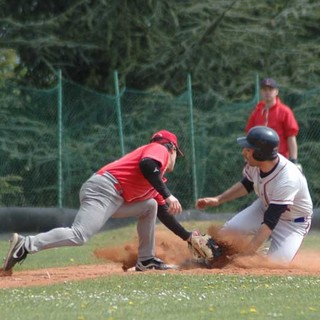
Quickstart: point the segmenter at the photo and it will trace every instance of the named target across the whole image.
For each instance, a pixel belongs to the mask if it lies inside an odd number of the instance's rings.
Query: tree
[[[19,64],[19,60],[17,55],[15,51],[11,49],[0,49],[0,103],[1,101],[0,116],[2,124],[0,128],[0,141],[3,146],[7,146],[8,142],[7,135],[2,125],[7,122],[10,117],[10,112],[8,109],[8,102],[10,98],[5,93],[2,89],[4,85],[5,80],[15,77],[14,71],[15,67]],[[18,185],[22,178],[18,175],[10,174],[1,170],[0,175],[0,205],[3,205],[3,197],[6,195],[13,195],[21,193],[21,187]],[[5,167],[6,160],[2,151],[1,153],[0,160],[2,167]]]
[[[319,31],[320,4],[315,0],[271,1],[240,0],[216,1],[207,0],[195,1],[158,1],[154,0],[144,1],[65,0],[29,1],[21,0],[6,4],[3,8],[0,20],[1,31],[0,44],[17,50],[21,58],[20,68],[26,67],[28,71],[24,79],[25,83],[41,86],[49,86],[56,81],[55,74],[56,69],[62,69],[64,76],[98,90],[113,92],[113,70],[118,69],[122,85],[142,89],[146,89],[157,85],[175,94],[185,91],[187,74],[192,73],[195,89],[222,99],[226,97],[243,100],[252,94],[255,74],[273,76],[284,86],[288,85],[298,88],[312,88],[319,79],[320,67],[318,62],[320,47],[317,40]]]

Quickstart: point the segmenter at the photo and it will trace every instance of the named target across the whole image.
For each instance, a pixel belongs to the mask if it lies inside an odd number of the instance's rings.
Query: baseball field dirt
[[[182,241],[177,237],[166,231],[157,231],[156,236],[156,255],[171,264],[175,264],[182,267],[178,270],[154,271],[148,271],[148,273],[155,273],[162,272],[177,274],[212,274],[212,276],[217,274],[240,275],[257,275],[266,276],[270,275],[289,276],[299,275],[306,276],[320,276],[320,251],[301,250],[290,265],[277,264],[266,261],[259,256],[239,256],[236,258],[228,261],[217,267],[210,269],[188,264],[189,252],[185,242]],[[136,260],[137,247],[131,243],[120,246],[111,248],[97,248],[94,253],[101,260],[101,264],[72,266],[66,267],[31,270],[15,270],[11,273],[5,274],[1,271],[0,284],[0,288],[9,288],[33,286],[43,286],[66,282],[105,277],[113,275],[130,276],[137,276],[141,273],[132,271],[132,267]],[[127,269],[126,273],[123,269]]]

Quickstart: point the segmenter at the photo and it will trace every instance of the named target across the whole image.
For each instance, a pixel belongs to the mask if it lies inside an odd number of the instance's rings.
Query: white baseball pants
[[[270,247],[267,254],[270,259],[281,262],[291,262],[294,258],[311,226],[311,216],[303,222],[297,222],[280,219],[278,223],[272,232],[270,237],[271,239]],[[234,230],[248,234],[255,234],[262,224],[264,215],[265,209],[260,199],[256,199],[251,205],[240,212],[224,224],[222,230]]]

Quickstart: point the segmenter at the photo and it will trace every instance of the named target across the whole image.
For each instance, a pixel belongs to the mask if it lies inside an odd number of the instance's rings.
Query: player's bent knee
[[[86,232],[81,232],[81,231],[74,228],[73,229],[74,236],[73,241],[77,246],[81,246],[88,242],[92,235],[90,234],[84,233]]]
[[[149,205],[152,210],[153,208],[153,211],[157,211],[158,205],[157,201],[153,199],[149,199],[148,202]]]
[[[151,199],[149,199],[145,201],[144,206],[144,212],[148,214],[146,215],[156,215],[158,207],[158,205],[156,201],[157,200]]]

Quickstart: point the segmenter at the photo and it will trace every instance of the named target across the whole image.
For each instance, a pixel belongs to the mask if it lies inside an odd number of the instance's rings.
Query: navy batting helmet
[[[262,161],[271,160],[277,157],[279,142],[279,137],[277,133],[272,129],[268,127],[264,126],[256,126],[251,128],[248,133],[246,137],[241,137],[236,140],[243,148],[247,148],[254,149],[253,156],[255,160]]]

